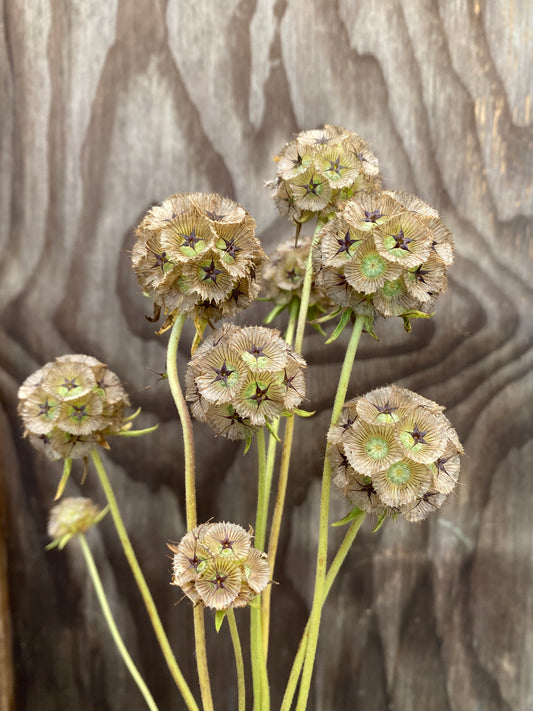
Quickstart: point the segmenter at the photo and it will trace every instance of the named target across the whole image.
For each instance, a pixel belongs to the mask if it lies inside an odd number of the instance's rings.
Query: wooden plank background
[[[186,676],[195,684],[190,607],[170,585],[165,543],[184,534],[180,436],[168,389],[148,368],[163,371],[166,337],[156,337],[143,315],[149,308],[128,265],[133,228],[150,205],[177,191],[218,191],[239,200],[257,220],[259,234],[268,249],[290,233],[262,186],[275,173],[272,157],[295,132],[330,122],[358,131],[377,151],[387,187],[416,192],[439,210],[456,238],[456,263],[450,271],[450,287],[431,322],[419,322],[408,336],[399,321],[378,323],[380,343],[364,339],[351,384],[351,396],[392,380],[445,404],[467,450],[457,494],[424,525],[390,524],[373,536],[365,526],[325,612],[310,708],[319,710],[530,711],[533,707],[533,540],[532,333],[531,274],[533,250],[531,219],[533,5],[527,0],[344,0],[316,2],[299,0],[106,0],[4,0],[0,5],[0,143],[0,450],[0,708],[33,711],[142,709],[143,703],[110,641],[76,546],[46,554],[46,518],[60,472],[23,442],[16,412],[17,385],[31,372],[63,352],[87,352],[108,363],[126,383],[133,402],[143,407],[142,425],[161,423],[153,437],[114,443],[106,461],[132,537]],[[323,439],[345,341],[326,348],[317,333],[307,340],[310,404],[318,416],[299,425],[274,597],[274,625],[270,666],[275,709],[309,608]],[[109,520],[89,536],[120,626],[162,709],[181,709]],[[197,426],[200,519],[221,518],[248,524],[254,521],[254,457]],[[227,633],[216,638],[208,618],[210,655],[217,709],[235,709],[233,662]],[[93,472],[82,487],[78,468],[66,493],[104,500]],[[266,311],[257,305],[241,321],[255,323]],[[333,516],[347,509],[335,493]],[[185,340],[180,350],[180,369],[187,364]],[[240,615],[244,635],[247,612]]]

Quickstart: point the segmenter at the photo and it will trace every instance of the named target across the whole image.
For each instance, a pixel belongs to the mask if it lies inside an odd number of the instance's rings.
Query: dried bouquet
[[[111,633],[149,709],[158,708],[121,638],[84,533],[109,511],[168,666],[187,710],[213,709],[205,636],[204,608],[213,608],[217,631],[227,621],[234,648],[236,668],[236,707],[246,709],[245,667],[235,615],[248,606],[254,711],[270,710],[268,659],[272,585],[290,467],[295,420],[314,414],[304,409],[306,363],[302,354],[307,323],[321,331],[331,322],[330,344],[348,327],[350,334],[324,443],[325,452],[318,526],[319,534],[312,608],[286,685],[281,710],[307,708],[322,612],[328,593],[367,514],[373,518],[373,531],[399,516],[416,523],[441,506],[457,483],[462,446],[441,405],[392,383],[345,400],[361,334],[374,337],[378,318],[401,317],[408,332],[413,319],[428,318],[437,296],[447,288],[447,269],[453,261],[453,238],[436,211],[415,195],[382,189],[377,158],[362,138],[342,128],[330,125],[298,134],[277,156],[277,176],[266,185],[281,213],[295,226],[295,234],[267,258],[255,233],[255,221],[237,202],[217,194],[177,193],[150,209],[136,230],[132,264],[142,291],[153,300],[153,322],[163,318],[158,334],[169,331],[166,377],[177,409],[184,445],[186,531],[178,532],[179,541],[167,543],[172,555],[172,582],[190,601],[193,617],[201,701],[194,696],[179,667],[129,539],[99,449],[108,449],[111,436],[138,436],[156,429],[132,430],[134,415],[125,415],[130,403],[118,377],[105,365],[90,355],[63,355],[29,376],[19,389],[19,410],[29,442],[51,459],[65,462],[49,522],[50,546],[63,548],[74,536],[79,543]],[[211,426],[215,435],[244,441],[245,453],[254,442],[258,460],[257,513],[255,527],[222,521],[197,522],[194,443],[191,416]],[[85,498],[62,498],[75,459],[81,459],[86,470],[91,460],[102,484],[108,506],[102,510]],[[332,525],[347,527],[338,551],[328,552],[329,510],[332,481],[347,502],[347,516]],[[274,303],[264,325],[239,327],[226,320],[258,298],[264,282],[263,299]],[[185,321],[190,317],[196,325],[189,366],[180,383],[177,368],[177,348]],[[286,311],[288,315],[284,336],[268,325]],[[302,226],[314,223],[313,235],[299,238]],[[278,484],[273,508],[270,503],[274,480]],[[276,446],[282,450],[276,480]]]

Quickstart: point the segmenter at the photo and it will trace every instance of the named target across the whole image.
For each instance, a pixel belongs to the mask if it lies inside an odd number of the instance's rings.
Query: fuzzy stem
[[[213,711],[213,702],[208,668],[205,631],[204,609],[200,604],[193,607],[193,616],[195,643],[196,661],[203,707],[204,711]]]
[[[238,711],[245,711],[245,703],[246,699],[245,688],[245,684],[244,665],[242,651],[239,634],[233,608],[228,608],[227,615],[234,652],[238,686]]]
[[[153,599],[134,552],[120,513],[115,496],[98,451],[95,447],[91,453],[92,458],[106,496],[114,523],[125,554],[145,604],[153,628],[167,664],[175,682],[183,697],[188,708],[192,711],[199,711],[198,707],[176,661],[167,637],[165,633]]]
[[[110,631],[116,646],[122,658],[145,700],[148,707],[152,711],[158,711],[158,708],[148,688],[129,653],[124,643],[114,620],[91,550],[83,533],[79,533],[78,539],[101,609]]]
[[[338,573],[365,518],[366,514],[362,511],[352,522],[332,562],[327,574],[325,581],[325,591],[322,606],[325,602]],[[291,671],[289,679],[283,699],[280,711],[289,711],[292,704],[293,699],[302,668],[306,651],[309,632],[309,621],[308,621],[299,644],[298,650]]]
[[[192,423],[189,412],[179,381],[177,369],[177,355],[179,341],[186,318],[186,314],[180,314],[175,321],[172,328],[167,349],[167,375],[170,388],[178,413],[182,428],[184,452],[185,476],[185,502],[187,531],[191,530],[197,526],[194,441]],[[193,612],[194,630],[197,668],[200,686],[202,701],[205,711],[212,711],[213,707],[212,693],[209,676],[205,636],[204,609],[200,606],[195,606]]]
[[[254,711],[268,711],[270,706],[269,695],[268,677],[262,639],[262,610],[259,598],[256,605],[252,606],[250,612],[250,630],[251,648],[252,676],[254,695]],[[255,537],[255,547],[260,550],[264,550],[267,520],[265,503],[266,491],[266,454],[264,429],[260,429],[256,434],[258,457],[258,487],[257,510]]]
[[[329,504],[332,473],[326,448],[326,455],[324,463],[320,505],[319,532],[315,583],[313,603],[309,621],[309,636],[296,711],[305,711],[307,705],[318,639],[322,605],[325,593],[325,581],[327,561],[328,532],[329,520]],[[342,411],[357,349],[365,321],[363,316],[357,315],[352,331],[341,372],[332,412],[330,427],[336,424]]]

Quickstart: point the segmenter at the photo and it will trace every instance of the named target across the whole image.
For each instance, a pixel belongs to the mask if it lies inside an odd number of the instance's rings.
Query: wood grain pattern
[[[0,392],[2,404],[0,500],[6,502],[0,551],[7,550],[7,585],[0,568],[0,600],[10,599],[10,619],[0,603],[0,665],[7,672],[11,658],[17,710],[142,708],[141,700],[114,650],[74,543],[63,552],[45,553],[47,512],[60,473],[23,442],[15,408],[18,384],[31,372],[62,352],[87,352],[108,363],[125,382],[134,403],[143,407],[142,424],[161,423],[151,438],[114,443],[106,461],[137,549],[186,677],[195,683],[190,609],[170,587],[165,542],[184,534],[180,436],[169,392],[148,369],[163,370],[166,343],[142,317],[149,310],[128,264],[132,230],[149,205],[179,190],[217,191],[237,199],[253,214],[267,249],[289,233],[262,186],[274,173],[272,157],[296,131],[329,122],[355,130],[372,143],[388,187],[416,192],[437,208],[456,237],[456,263],[450,272],[450,287],[431,322],[417,323],[408,337],[399,323],[379,323],[380,342],[363,341],[351,385],[352,395],[392,380],[445,404],[467,450],[457,495],[421,527],[399,522],[372,536],[365,526],[326,609],[310,708],[325,711],[349,708],[446,711],[529,711],[533,706],[533,529],[530,519],[533,461],[532,182],[533,6],[525,0],[421,0],[309,2],[298,0],[196,0],[108,0],[3,0],[0,15],[0,310]],[[310,604],[323,438],[345,340],[326,348],[314,332],[306,345],[313,419],[298,424],[286,519],[273,597],[275,616],[270,664],[274,707],[278,702]],[[180,708],[109,521],[104,521],[89,537],[120,627],[162,709]],[[222,518],[248,524],[254,520],[254,458],[198,426],[199,519]],[[235,709],[234,674],[229,638],[207,627],[217,709]],[[103,499],[94,474],[81,486],[78,469],[67,492]],[[10,682],[0,688],[0,709],[12,709]],[[241,320],[256,323],[265,310],[258,304]],[[346,506],[334,494],[331,515],[344,515]],[[180,369],[187,365],[186,337],[180,351]]]

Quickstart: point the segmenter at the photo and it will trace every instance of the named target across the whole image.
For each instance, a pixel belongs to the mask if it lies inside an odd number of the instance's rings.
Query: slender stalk
[[[275,561],[279,539],[287,485],[295,417],[289,417],[286,423],[281,458],[276,498],[270,531],[268,551],[268,559],[272,578],[274,573]],[[268,658],[271,599],[272,586],[268,585],[262,594],[262,606],[263,642],[265,657]],[[296,297],[291,303],[289,313],[289,321],[285,335],[285,339],[288,343],[292,343],[300,302]],[[267,472],[269,462],[267,457]]]
[[[245,702],[246,700],[245,685],[244,664],[240,639],[233,608],[229,608],[227,612],[227,616],[232,640],[235,658],[238,687],[238,711],[245,711]]]
[[[134,552],[120,513],[115,496],[98,451],[95,447],[91,453],[92,458],[106,496],[114,523],[125,554],[145,604],[153,628],[167,664],[175,682],[183,697],[188,708],[192,711],[199,711],[198,707],[176,661],[149,589]]]
[[[323,226],[322,222],[318,221],[317,222],[306,265],[306,270],[302,287],[302,291],[295,339],[295,350],[299,353],[301,353],[309,303],[312,283],[313,271],[313,253],[315,248],[319,241],[319,233]]]
[[[177,356],[179,340],[186,318],[186,314],[180,314],[174,323],[171,331],[167,351],[167,375],[170,388],[179,416],[182,428],[184,451],[185,479],[185,499],[187,530],[191,530],[197,526],[197,519],[194,441],[192,423],[186,403],[179,381],[177,369]],[[200,606],[195,606],[193,612],[196,658],[202,701],[205,711],[212,711],[213,707],[212,693],[209,676],[205,636],[204,609]]]
[[[265,434],[264,427],[256,432],[256,436],[258,459],[258,492],[255,533],[255,539],[254,546],[260,550],[264,549],[266,533],[267,518],[265,515],[265,509],[264,500],[267,494],[265,477],[266,467],[266,451]]]
[[[329,518],[329,504],[332,474],[328,456],[326,456],[323,470],[320,509],[318,549],[313,603],[309,621],[309,636],[296,711],[305,711],[308,699],[317,645],[322,607],[325,591]],[[333,407],[330,426],[336,424],[342,411],[357,349],[364,324],[364,316],[358,315],[355,321],[343,364]]]
[[[192,424],[190,416],[179,381],[177,369],[177,355],[179,341],[186,318],[186,314],[180,314],[174,323],[171,331],[167,351],[167,375],[170,388],[179,416],[182,428],[184,451],[186,514],[187,530],[195,529],[197,522],[194,441]]]
[[[252,677],[254,696],[254,711],[267,711],[270,707],[268,677],[262,639],[262,614],[261,603],[251,606],[250,615],[250,631],[251,649]],[[258,456],[258,490],[255,538],[255,547],[260,550],[264,550],[267,520],[265,509],[266,483],[266,452],[264,428],[257,432],[256,436]]]
[[[78,538],[97,597],[104,616],[116,646],[122,658],[145,700],[148,707],[152,711],[158,711],[158,708],[148,688],[129,653],[124,643],[114,620],[92,553],[84,535],[80,533]]]
[[[196,605],[193,609],[193,616],[195,643],[196,661],[203,707],[204,711],[213,711],[213,702],[208,668],[205,631],[204,608],[200,605]]]
[[[358,517],[353,520],[332,562],[327,574],[325,581],[325,592],[322,607],[325,602],[338,573],[365,518],[366,514],[363,512]],[[289,679],[283,699],[280,711],[289,711],[292,703],[302,668],[307,647],[307,643],[309,634],[309,621],[308,621],[299,644],[298,650],[292,667]]]

